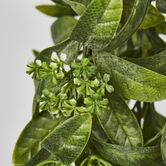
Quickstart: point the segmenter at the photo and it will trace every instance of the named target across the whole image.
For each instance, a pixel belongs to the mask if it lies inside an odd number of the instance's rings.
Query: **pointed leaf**
[[[162,100],[166,98],[166,76],[157,73],[140,66],[118,57],[110,54],[111,53],[106,53],[102,52],[104,53],[99,53],[97,57],[97,63],[99,68],[105,72],[111,74],[112,78],[112,82],[115,89],[118,92],[128,99],[133,99],[146,102],[151,102],[158,101]]]
[[[64,0],[62,1],[66,2],[66,4],[70,5],[73,10],[79,15],[81,16],[86,9],[85,5],[81,4],[83,3],[76,2],[72,0]]]
[[[131,2],[133,5],[132,9],[129,16],[128,15],[128,19],[125,24],[120,30],[111,42],[106,48],[103,49],[106,51],[111,51],[120,46],[134,34],[132,33],[135,33],[141,24],[143,20],[146,13],[147,9],[149,5],[150,0],[135,0],[133,4],[131,0]]]
[[[161,74],[166,75],[166,50],[164,51],[163,51],[155,55],[149,57],[137,58],[128,58],[126,59],[134,63],[149,69],[156,72]]]
[[[122,13],[122,0],[93,0],[89,5],[87,9],[81,17],[78,22],[71,35],[71,39],[80,42],[87,42],[88,46],[92,47],[95,49],[100,49],[106,46],[114,36],[118,28]]]
[[[163,21],[164,23],[165,18],[154,6],[150,5],[149,7],[146,15],[143,22],[142,23],[140,27],[142,29],[146,29],[154,27],[162,23]]]
[[[99,141],[95,139],[93,139],[93,144],[101,155],[102,157],[111,162],[117,164],[121,166],[138,166],[149,165],[156,163],[156,161],[161,155],[159,146],[143,147],[128,147],[116,145],[111,144]]]
[[[59,125],[62,119],[53,119],[47,114],[43,112],[44,113],[40,113],[40,115],[29,122],[28,124],[22,132],[15,146],[13,154],[13,160],[12,160],[14,165],[25,165],[31,158],[37,154],[37,153],[41,148],[41,141],[42,141],[47,137],[49,133],[57,127],[57,125]]]
[[[84,149],[89,139],[89,138],[91,131],[91,125],[92,121],[91,116],[90,114],[85,114],[81,115],[75,116],[66,121],[61,125],[56,128],[47,138],[43,141],[42,146],[44,148],[48,151],[54,155],[61,161],[65,164],[69,164],[76,160],[82,152]]]
[[[99,120],[108,137],[111,141],[112,142],[120,145],[129,146],[139,146],[143,145],[143,138],[141,129],[139,126],[138,122],[135,117],[131,110],[130,110],[125,102],[122,98],[117,95],[113,94],[112,94],[109,100],[110,102],[110,107],[108,110],[104,110],[100,112],[99,111],[98,118]]]
[[[70,8],[66,6],[58,5],[40,5],[36,7],[39,11],[49,16],[55,17],[59,17],[67,15],[71,15],[73,16],[77,14]]]
[[[57,44],[61,42],[62,42],[69,37],[74,27],[77,22],[77,21],[74,17],[68,16],[65,16],[61,17],[55,21],[51,27],[51,31],[53,40],[55,44]]]

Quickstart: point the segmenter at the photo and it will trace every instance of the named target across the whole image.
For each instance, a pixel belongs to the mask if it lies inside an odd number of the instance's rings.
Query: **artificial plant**
[[[54,45],[40,52],[34,50],[35,60],[27,65],[27,73],[31,75],[34,81],[35,87],[35,93],[33,102],[32,119],[22,132],[15,146],[13,157],[13,165],[18,166],[68,166],[72,164],[80,166],[166,166],[166,118],[157,112],[155,108],[155,102],[166,99],[166,43],[161,39],[161,34],[166,34],[166,24],[164,14],[166,11],[166,0],[57,0],[51,0],[54,2],[50,5],[41,5],[37,6],[38,10],[50,16],[55,17],[55,21],[51,27],[51,32],[54,43]],[[130,99],[135,101],[133,108],[129,108]]]

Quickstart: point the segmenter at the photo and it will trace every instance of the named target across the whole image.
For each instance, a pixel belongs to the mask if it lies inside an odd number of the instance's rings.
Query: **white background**
[[[0,0],[0,66],[0,166],[12,166],[11,161],[12,151],[15,143],[21,131],[24,127],[31,117],[31,109],[33,94],[34,94],[33,83],[30,77],[25,74],[26,69],[26,65],[29,60],[33,58],[31,51],[32,47],[33,48],[40,50],[47,47],[52,45],[52,41],[50,35],[50,26],[54,19],[55,18],[48,17],[36,11],[34,7],[38,4],[51,2],[48,0],[14,0],[8,1],[4,0]],[[161,113],[166,114],[165,107],[166,109],[166,102],[163,101],[157,104],[157,108]]]

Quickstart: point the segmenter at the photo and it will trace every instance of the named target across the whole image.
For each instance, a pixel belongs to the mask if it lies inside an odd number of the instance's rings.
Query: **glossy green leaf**
[[[73,10],[79,15],[81,16],[84,12],[86,9],[85,5],[84,5],[81,3],[71,0],[62,0],[65,2],[69,5],[70,5]]]
[[[97,63],[99,68],[105,72],[111,74],[112,78],[112,82],[114,87],[117,92],[121,94],[128,99],[133,99],[146,102],[151,102],[158,101],[162,100],[166,98],[166,76],[160,74],[145,68],[118,57],[110,54],[111,53],[106,53],[102,52],[104,53],[99,53],[97,56]]]
[[[163,51],[155,55],[149,57],[137,58],[128,58],[126,59],[134,63],[144,67],[151,70],[161,74],[166,75],[166,51]]]
[[[88,114],[84,114],[82,115],[78,115],[71,118],[66,121],[61,125],[56,128],[47,138],[43,141],[42,146],[44,148],[52,154],[56,156],[60,161],[65,164],[69,164],[76,160],[82,152],[84,149],[89,139],[89,138],[91,131],[91,126],[92,120],[90,115]]]
[[[166,1],[164,0],[156,0],[156,6],[159,10],[160,11],[164,13],[166,13]]]
[[[135,0],[133,4],[133,6],[129,16],[128,17],[127,21],[114,38],[109,45],[105,48],[103,49],[106,51],[111,51],[120,46],[127,40],[137,31],[143,20],[146,13],[147,9],[149,5],[150,0]],[[131,2],[132,4],[132,1]]]
[[[99,141],[95,139],[92,139],[93,143],[96,148],[101,155],[102,157],[111,162],[117,164],[121,166],[144,166],[154,164],[156,159],[160,158],[161,155],[159,146],[143,147],[128,147],[116,145],[111,144]]]
[[[113,94],[112,94],[109,100],[110,102],[110,107],[108,110],[104,110],[98,113],[98,118],[102,126],[108,137],[113,143],[126,146],[139,146],[143,145],[143,138],[141,129],[134,115],[125,102],[120,96]]]
[[[154,6],[150,5],[149,7],[146,15],[143,22],[142,23],[140,27],[142,29],[146,29],[154,27],[162,23],[163,21],[164,23],[165,18]]]
[[[122,13],[122,0],[93,0],[89,5],[84,13],[79,20],[71,35],[71,39],[76,41],[85,43],[85,42],[91,47],[95,49],[100,49],[106,46],[111,40],[114,36],[118,28]]]
[[[58,5],[40,5],[36,7],[39,11],[49,16],[55,17],[59,17],[67,15],[69,15],[73,16],[77,14],[70,8],[66,6]]]
[[[165,125],[162,135],[160,147],[161,147],[162,159],[163,159],[165,164],[166,164],[166,125]]]
[[[22,132],[15,146],[13,154],[13,160],[12,160],[14,165],[17,166],[17,165],[22,166],[26,164],[31,158],[37,154],[37,153],[41,148],[41,142],[47,137],[49,133],[57,127],[62,119],[54,119],[52,118],[47,114],[43,112],[44,113],[42,113],[28,123],[28,124]]]
[[[53,40],[55,44],[57,44],[64,41],[65,40],[69,37],[74,27],[77,22],[77,21],[74,17],[68,16],[64,16],[60,18],[55,21],[51,27],[51,31]]]

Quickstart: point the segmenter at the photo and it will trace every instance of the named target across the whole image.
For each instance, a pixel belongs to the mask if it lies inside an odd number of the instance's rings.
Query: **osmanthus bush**
[[[166,166],[166,118],[159,114],[155,108],[155,102],[166,99],[166,43],[161,39],[161,34],[166,34],[166,24],[164,14],[166,11],[166,0],[57,0],[51,0],[54,2],[50,5],[43,5],[37,6],[38,10],[50,16],[55,17],[55,22],[51,25],[51,30],[54,46],[47,48],[40,52],[34,50],[35,60],[28,64],[27,73],[32,76],[35,86],[35,93],[33,102],[32,119],[23,130],[15,146],[13,157],[13,164],[16,166],[68,166],[72,164],[78,166]],[[130,110],[129,105],[130,100],[135,100],[135,105]]]

